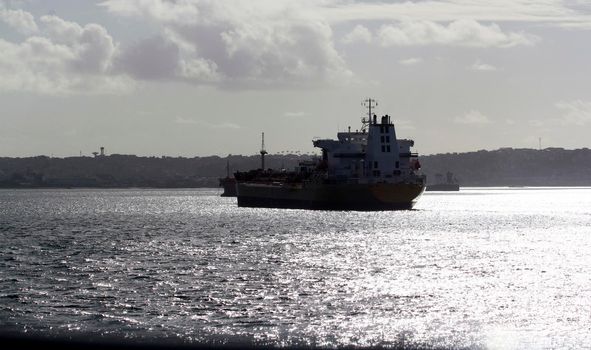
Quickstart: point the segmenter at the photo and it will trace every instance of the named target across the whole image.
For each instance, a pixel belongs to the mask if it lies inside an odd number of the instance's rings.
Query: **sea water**
[[[195,344],[244,344],[281,346],[358,347],[387,346],[512,349],[580,348],[591,345],[591,188],[463,188],[458,192],[426,192],[412,211],[357,212],[238,208],[235,199],[220,197],[220,189],[153,190],[0,190],[0,331],[59,337],[105,338]]]

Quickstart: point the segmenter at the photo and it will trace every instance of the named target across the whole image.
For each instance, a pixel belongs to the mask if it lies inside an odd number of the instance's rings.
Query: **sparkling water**
[[[426,192],[412,211],[355,212],[238,208],[235,198],[221,198],[219,189],[157,190],[0,190],[0,329],[5,332],[60,337],[103,338],[195,344],[244,344],[281,346],[358,347],[387,346],[512,349],[580,348],[591,345],[591,188],[464,188],[459,192]]]

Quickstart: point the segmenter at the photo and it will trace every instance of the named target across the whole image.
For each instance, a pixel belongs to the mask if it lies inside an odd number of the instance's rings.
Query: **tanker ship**
[[[376,101],[369,99],[364,102],[368,108],[368,117],[362,118],[361,130],[339,132],[336,139],[318,139],[313,141],[313,145],[321,149],[322,155],[300,163],[293,171],[265,169],[265,161],[264,132],[262,137],[261,158],[261,168],[245,172],[236,172],[234,176],[236,180],[237,202],[239,207],[251,207],[365,211],[411,209],[425,189],[426,176],[420,173],[420,166],[417,153],[410,152],[415,141],[407,139],[397,139],[395,127],[388,114],[380,117],[371,113]]]

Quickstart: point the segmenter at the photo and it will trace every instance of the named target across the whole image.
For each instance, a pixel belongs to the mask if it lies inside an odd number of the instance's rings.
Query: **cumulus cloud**
[[[113,76],[108,74],[116,50],[116,46],[113,40],[104,27],[96,24],[89,24],[83,27],[75,23],[66,21],[55,16],[43,16],[40,20],[41,25],[36,34],[27,38],[23,41],[16,43],[0,39],[0,74],[3,78],[0,82],[0,89],[56,94],[69,93],[115,92],[128,91],[131,82],[124,76]]]
[[[380,28],[377,35],[379,43],[384,47],[397,46],[414,46],[439,45],[473,47],[479,47],[483,48],[490,47],[506,48],[521,45],[534,45],[539,39],[536,37],[522,33],[509,32],[505,32],[496,24],[484,25],[474,20],[468,19],[461,19],[452,22],[446,25],[430,21],[405,21],[395,24],[385,25]]]
[[[38,29],[37,25],[33,16],[29,13],[19,9],[15,10],[2,8],[0,4],[0,20],[19,32],[23,34],[30,34],[36,32]]]
[[[461,116],[456,116],[458,117],[454,118],[454,122],[460,124],[481,125],[490,124],[491,120],[480,112],[476,110],[471,110],[465,114]]]
[[[66,21],[56,16],[42,16],[41,21],[45,26],[50,40],[56,45],[60,45],[69,48],[74,57],[69,63],[72,68],[87,73],[105,73],[109,68],[116,49],[113,39],[104,27],[97,24],[88,24],[83,27],[73,22]]]
[[[175,69],[168,69],[169,78],[181,78],[195,83],[214,82],[226,87],[260,87],[309,85],[345,82],[352,76],[344,61],[334,47],[332,29],[326,21],[316,17],[306,6],[287,1],[235,1],[187,0],[172,2],[161,0],[150,0],[133,2],[120,0],[108,0],[100,4],[111,12],[123,16],[142,16],[154,22],[162,28],[162,32],[174,46],[168,46],[170,50],[178,52]],[[133,65],[134,55],[127,55],[127,65]],[[149,47],[131,47],[132,51],[141,52]],[[145,74],[134,72],[135,76],[144,78]]]
[[[205,84],[228,88],[255,88],[306,87],[333,84],[343,85],[352,82],[353,74],[335,47],[332,26],[334,18],[345,19],[345,12],[356,8],[356,20],[364,19],[370,12],[396,22],[383,26],[374,33],[360,23],[340,39],[345,43],[376,43],[385,47],[435,45],[502,48],[535,44],[539,38],[519,32],[504,31],[498,25],[474,16],[478,11],[468,11],[462,15],[456,14],[458,1],[424,2],[357,2],[345,0],[304,0],[295,2],[288,0],[135,0],[106,0],[98,4],[112,14],[139,18],[159,29],[158,33],[124,45],[117,42],[103,26],[96,24],[79,24],[54,16],[43,16],[37,19],[27,11],[7,9],[0,4],[0,20],[28,37],[19,42],[0,39],[3,53],[0,57],[1,89],[21,89],[40,92],[117,91],[128,89],[138,81],[179,81],[195,84]],[[527,7],[528,11],[541,14],[549,11],[533,5]],[[405,65],[417,64],[421,60],[412,58],[398,62]],[[505,8],[488,4],[493,12]],[[94,87],[87,91],[82,86]],[[437,9],[428,11],[433,6]]]
[[[364,26],[360,25],[356,25],[352,30],[352,31],[347,34],[342,38],[342,42],[346,44],[356,43],[357,42],[370,43],[372,40],[372,34],[369,29]]]
[[[116,58],[115,65],[116,71],[129,74],[135,78],[149,80],[153,80],[168,79],[174,76],[177,69],[180,58],[179,48],[173,43],[160,36],[157,36],[145,39],[126,48],[122,52],[120,56]]]
[[[159,0],[126,1],[109,0],[101,3],[109,12],[123,16],[136,16],[151,22],[161,29],[159,33],[124,45],[118,44],[105,28],[97,24],[83,25],[54,16],[43,16],[36,20],[30,13],[19,10],[8,10],[0,6],[0,20],[30,35],[21,42],[12,42],[0,38],[0,47],[3,53],[0,57],[0,72],[3,78],[0,89],[32,91],[44,93],[68,93],[102,91],[123,91],[133,86],[138,81],[179,81],[194,84],[207,84],[230,88],[268,88],[347,83],[353,75],[335,48],[332,30],[328,23],[315,15],[308,5],[279,0],[255,2],[243,1],[181,0],[177,1]]]

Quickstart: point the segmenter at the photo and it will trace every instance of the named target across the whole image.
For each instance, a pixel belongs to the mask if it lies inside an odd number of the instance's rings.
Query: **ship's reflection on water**
[[[1,191],[0,282],[1,298],[0,325],[3,329],[31,334],[107,337],[200,344],[247,344],[281,346],[362,347],[380,346],[502,348],[558,348],[583,347],[590,343],[591,278],[587,271],[590,264],[591,189],[464,189],[458,193],[425,193],[414,211],[353,212],[236,208],[235,198],[219,198],[219,190],[155,191],[142,190],[116,191]]]

